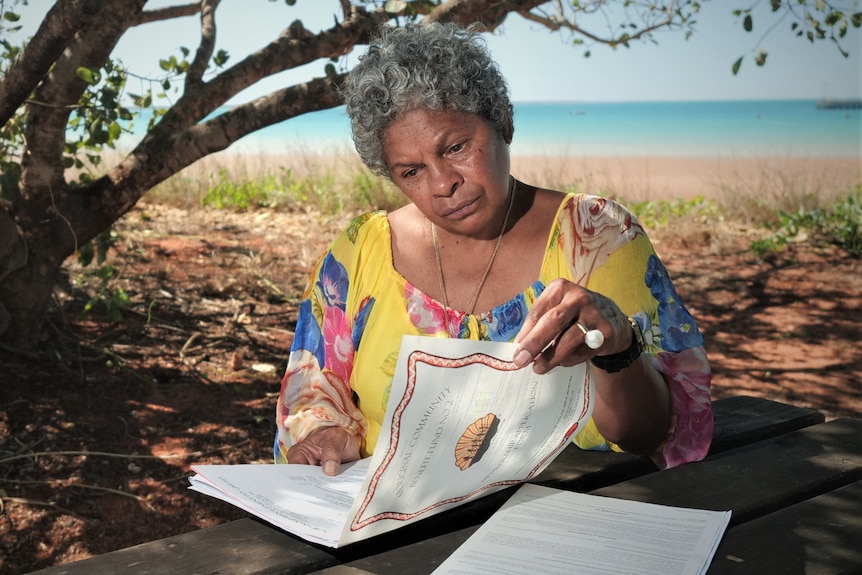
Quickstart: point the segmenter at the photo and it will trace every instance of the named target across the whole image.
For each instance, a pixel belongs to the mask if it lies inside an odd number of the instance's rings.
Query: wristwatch
[[[640,356],[644,349],[644,341],[642,331],[639,325],[633,318],[629,317],[628,319],[632,327],[633,333],[631,344],[628,349],[614,354],[602,356],[595,356],[590,360],[595,366],[609,373],[616,373],[628,367]]]

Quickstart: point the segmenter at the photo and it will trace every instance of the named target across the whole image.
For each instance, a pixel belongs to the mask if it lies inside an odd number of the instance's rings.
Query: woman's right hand
[[[331,426],[319,428],[313,431],[302,441],[295,444],[288,449],[287,455],[288,463],[295,464],[320,465],[325,475],[337,475],[341,462],[349,462],[359,459],[359,453],[360,439],[342,427]]]
[[[543,374],[558,365],[571,366],[588,360],[597,354],[608,355],[624,350],[631,344],[632,328],[626,316],[610,298],[564,279],[554,279],[535,301],[514,341],[519,345],[513,360],[518,367],[523,367],[533,361],[535,373]],[[593,349],[585,345],[585,332],[574,326],[579,322],[587,330],[598,330],[603,335],[600,348]]]

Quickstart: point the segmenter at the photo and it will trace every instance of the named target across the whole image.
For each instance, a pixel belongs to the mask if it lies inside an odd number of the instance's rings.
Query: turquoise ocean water
[[[762,157],[862,157],[862,109],[818,109],[815,100],[759,100],[747,101],[631,102],[619,103],[568,102],[554,103],[515,103],[515,134],[511,149],[513,155],[596,156],[623,157],[627,156]],[[342,107],[298,117],[250,135],[231,147],[231,151],[258,153],[330,152],[340,149],[351,149],[348,120]]]

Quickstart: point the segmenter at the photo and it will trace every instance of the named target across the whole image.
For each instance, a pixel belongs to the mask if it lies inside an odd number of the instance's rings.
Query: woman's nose
[[[452,195],[460,185],[462,180],[459,173],[445,162],[436,163],[431,169],[432,177],[432,184],[434,192],[439,195],[448,196]]]

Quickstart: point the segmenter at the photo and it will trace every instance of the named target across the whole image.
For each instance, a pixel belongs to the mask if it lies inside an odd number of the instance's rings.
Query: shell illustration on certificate
[[[499,419],[494,413],[489,413],[483,417],[471,423],[458,440],[455,447],[455,463],[462,471],[479,461],[488,448],[492,439],[496,432],[499,425]]]

